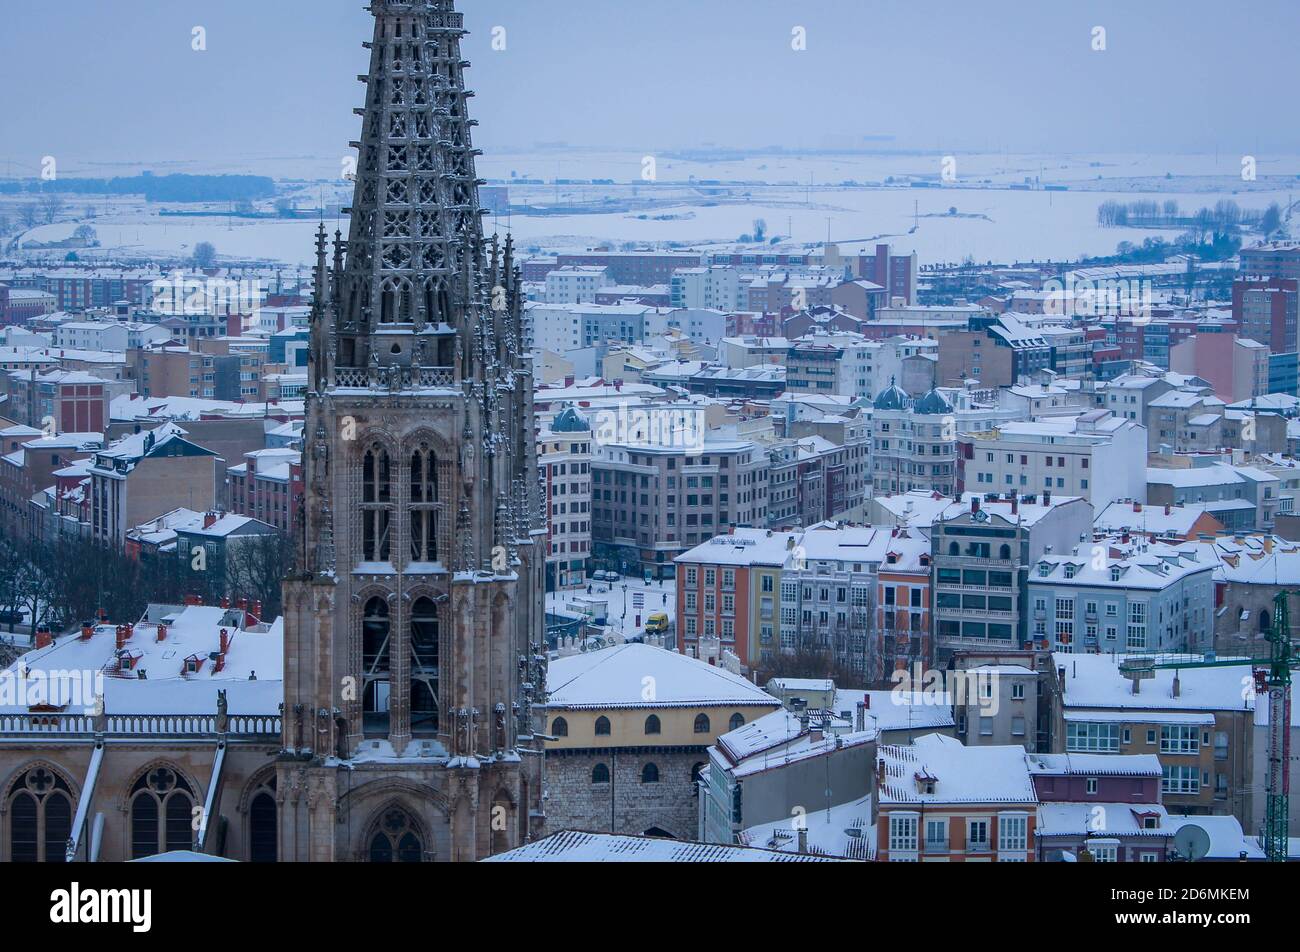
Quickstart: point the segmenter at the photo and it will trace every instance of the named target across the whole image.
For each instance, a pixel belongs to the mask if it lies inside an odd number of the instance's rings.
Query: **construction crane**
[[[1275,595],[1272,625],[1267,637],[1271,646],[1268,658],[1207,659],[1199,661],[1147,662],[1143,659],[1133,659],[1121,665],[1137,675],[1139,669],[1181,669],[1253,666],[1258,691],[1266,688],[1269,700],[1269,730],[1266,783],[1266,812],[1262,843],[1268,862],[1286,862],[1288,856],[1290,732],[1292,668],[1295,652],[1290,636],[1289,597],[1300,593],[1283,591]]]

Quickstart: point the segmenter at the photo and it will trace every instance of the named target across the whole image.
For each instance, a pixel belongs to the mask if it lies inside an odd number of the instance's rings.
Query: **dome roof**
[[[567,432],[588,432],[592,429],[586,418],[575,407],[569,406],[556,415],[550,427],[551,431],[556,433]]]
[[[933,389],[918,399],[914,407],[914,412],[920,414],[947,414],[953,412],[953,405],[937,389]]]
[[[890,387],[880,393],[876,398],[873,405],[876,410],[903,410],[907,408],[907,404],[910,398],[907,393],[895,385],[892,381]]]

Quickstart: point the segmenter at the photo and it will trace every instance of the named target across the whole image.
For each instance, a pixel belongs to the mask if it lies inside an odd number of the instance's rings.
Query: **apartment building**
[[[589,563],[592,553],[592,482],[593,436],[591,424],[577,408],[570,407],[561,411],[538,434],[538,460],[542,478],[543,502],[548,520],[548,534],[546,554],[546,591],[552,591],[585,586],[589,575]]]
[[[674,308],[692,308],[713,309],[726,312],[742,310],[747,303],[747,296],[743,291],[740,270],[727,266],[707,266],[709,267],[677,269],[673,274],[671,284],[671,303]]]
[[[647,441],[598,443],[592,462],[592,530],[595,561],[623,572],[665,578],[673,576],[673,558],[731,527],[757,527],[767,525],[768,462],[766,452],[754,441],[707,439],[698,445],[676,446]]]
[[[936,653],[942,663],[956,649],[1024,648],[1030,641],[1027,583],[1031,569],[1047,553],[1069,551],[1082,538],[1090,538],[1094,510],[1086,500],[1076,497],[1056,498],[1047,493],[1040,496],[982,496],[969,493],[937,514],[930,534],[934,569],[934,604]]]
[[[1022,746],[966,746],[954,738],[931,733],[906,746],[882,746],[878,753],[875,811],[876,860],[886,862],[1032,862],[1037,860],[1036,830],[1038,802]]]
[[[1152,505],[1202,504],[1230,531],[1271,529],[1279,502],[1280,482],[1278,477],[1256,467],[1231,465],[1212,457],[1172,457],[1171,461],[1187,465],[1152,467],[1147,468],[1147,502]]]
[[[958,480],[957,451],[957,419],[954,406],[945,392],[935,389],[914,400],[901,388],[892,384],[877,396],[873,404],[872,425],[872,491],[874,495],[905,493],[917,489],[932,490],[948,495],[956,490]]]
[[[1075,546],[1072,554],[1045,554],[1039,558],[1027,582],[1031,609],[1033,643],[1058,652],[1115,652],[1201,653],[1213,650],[1216,563],[1200,554],[1195,547],[1177,549],[1159,544],[1133,554],[1111,553],[1106,545],[1088,543]]]
[[[545,280],[545,303],[556,305],[579,304],[592,304],[601,290],[615,284],[606,267],[597,266],[566,266],[548,273]]]
[[[154,430],[138,433],[96,453],[90,470],[91,534],[96,541],[112,546],[122,546],[128,531],[165,513],[181,508],[205,511],[215,508],[220,490],[219,467],[221,461],[215,453],[187,440],[184,431],[173,424],[166,424]]]
[[[793,558],[799,534],[740,528],[729,534],[716,536],[675,558],[678,650],[698,658],[701,640],[719,639],[723,649],[732,651],[746,667],[755,668],[773,657],[780,643],[781,581],[786,564]]]
[[[301,524],[300,504],[304,493],[302,460],[300,451],[284,448],[269,448],[244,454],[244,463],[228,468],[227,473],[230,509],[233,514],[246,516],[272,526],[287,534],[296,534]]]
[[[1046,491],[1062,495],[1084,497],[1099,508],[1117,499],[1145,500],[1147,430],[1140,424],[1116,416],[1108,410],[1090,410],[1077,416],[1048,417],[1030,422],[1005,422],[989,433],[962,433],[958,439],[958,488],[963,491],[1024,494]]]
[[[1052,655],[1056,676],[1050,680],[1053,724],[1052,752],[1076,754],[1154,754],[1161,764],[1161,796],[1170,811],[1196,815],[1229,814],[1246,823],[1256,702],[1253,673],[1250,664],[1217,668],[1155,669],[1141,658],[1077,653]]]

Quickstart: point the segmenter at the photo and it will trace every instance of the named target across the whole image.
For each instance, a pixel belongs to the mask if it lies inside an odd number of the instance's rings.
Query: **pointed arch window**
[[[421,597],[413,606],[410,625],[411,677],[411,730],[414,735],[436,735],[439,727],[439,616],[437,607],[431,599]]]
[[[256,863],[273,863],[278,861],[278,812],[274,792],[276,778],[272,777],[267,785],[252,798],[249,809],[250,861]]]
[[[193,850],[193,834],[192,823],[194,804],[194,792],[186,780],[169,767],[157,766],[146,771],[133,786],[130,801],[132,858],[139,859],[163,852]]]
[[[389,727],[390,681],[390,644],[391,628],[389,607],[385,598],[375,596],[364,605],[362,620],[363,685],[363,725],[366,733],[385,735]]]
[[[383,447],[377,444],[366,451],[363,461],[363,487],[361,512],[363,524],[362,539],[362,561],[384,563],[391,561],[392,489],[392,475],[389,455]]]
[[[73,808],[71,791],[63,779],[44,767],[38,765],[20,776],[8,790],[9,836],[9,861],[14,862],[32,862],[62,863],[66,861],[66,846],[71,834]]]
[[[711,729],[710,718],[705,714],[701,713],[696,716],[694,723],[694,732],[698,734],[703,733],[709,733]]]
[[[373,863],[419,863],[424,861],[424,850],[422,841],[410,818],[403,810],[394,808],[386,812],[372,835],[369,846],[369,861]]]
[[[411,538],[411,561],[415,563],[434,563],[439,561],[440,554],[438,543],[439,513],[438,466],[436,455],[428,445],[422,444],[412,454],[409,467]]]

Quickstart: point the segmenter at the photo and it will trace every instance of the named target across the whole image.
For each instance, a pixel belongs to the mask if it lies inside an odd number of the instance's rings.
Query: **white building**
[[[607,268],[591,266],[569,266],[549,272],[545,280],[545,299],[547,304],[589,304],[595,302],[596,295],[601,289],[612,286],[616,283],[610,276]]]
[[[740,272],[732,268],[723,266],[711,266],[700,268],[679,269],[673,273],[671,288],[671,302],[675,308],[712,309],[723,311],[741,310],[745,303],[742,299],[742,285]]]
[[[1065,496],[1081,496],[1099,507],[1118,499],[1146,501],[1146,427],[1116,416],[1107,410],[1092,410],[1075,417],[1055,417],[1029,422],[1004,423],[990,432],[972,432],[961,435],[964,452],[964,487],[969,491],[989,493],[1017,492],[1023,494],[1048,491]]]

